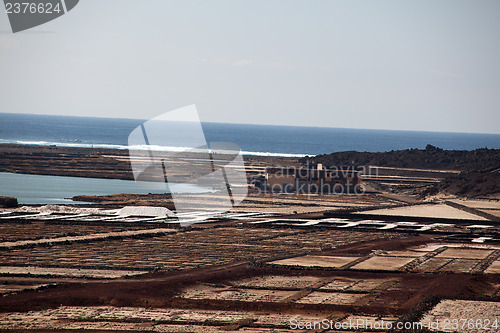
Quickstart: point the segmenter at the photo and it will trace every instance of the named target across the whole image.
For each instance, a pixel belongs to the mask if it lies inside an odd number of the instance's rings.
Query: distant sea
[[[415,148],[423,149],[428,144],[450,150],[471,150],[479,148],[493,148],[500,149],[500,134],[481,134],[411,131],[381,130],[289,126],[254,125],[246,124],[202,123],[207,142],[231,142],[239,145],[243,152],[248,155],[279,156],[300,156],[324,154],[341,151],[358,151],[377,152]],[[105,148],[128,149],[127,142],[129,133],[145,120],[41,115],[0,113],[0,143],[8,143]]]

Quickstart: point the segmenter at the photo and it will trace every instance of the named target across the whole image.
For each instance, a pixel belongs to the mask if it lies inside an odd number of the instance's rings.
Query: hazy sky
[[[150,118],[167,111],[190,104],[196,104],[202,120],[218,122],[466,132],[500,133],[500,1],[461,0],[375,1],[250,1],[82,0],[71,12],[53,21],[23,33],[12,34],[3,7],[0,13],[0,112],[141,118]]]

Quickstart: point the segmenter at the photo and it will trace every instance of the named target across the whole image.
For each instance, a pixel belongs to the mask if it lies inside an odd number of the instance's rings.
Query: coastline
[[[48,147],[71,148],[105,149],[128,151],[129,149],[136,150],[142,150],[147,151],[146,146],[138,145],[134,146],[114,144],[96,143],[93,144],[89,143],[83,143],[77,140],[71,143],[40,141],[7,140],[0,139],[0,145],[12,145],[31,146]],[[270,157],[299,158],[308,157],[306,156],[312,157],[316,155],[312,154],[286,153],[250,151],[242,151],[242,155],[247,156]],[[175,152],[187,152],[192,148],[149,145],[148,148],[154,151]]]
[[[134,180],[129,158],[128,150],[123,149],[68,147],[12,144],[0,144],[0,172],[60,176],[130,180]],[[297,163],[299,158],[268,156],[244,155],[245,163],[250,164],[281,165],[288,165]]]

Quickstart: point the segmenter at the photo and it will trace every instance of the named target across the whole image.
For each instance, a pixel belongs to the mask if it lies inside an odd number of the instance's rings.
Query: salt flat
[[[442,218],[468,219],[473,220],[487,220],[486,218],[470,213],[461,210],[444,204],[430,204],[426,205],[417,205],[404,207],[380,209],[369,211],[364,211],[365,214],[385,215],[406,216],[419,217]]]

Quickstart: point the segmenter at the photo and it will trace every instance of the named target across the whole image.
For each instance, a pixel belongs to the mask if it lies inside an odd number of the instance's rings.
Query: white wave
[[[88,148],[114,149],[127,150],[150,150],[157,151],[180,152],[195,152],[194,148],[186,147],[165,146],[155,145],[131,145],[101,144],[79,143],[58,142],[36,141],[6,140],[0,138],[0,144],[19,144],[28,145],[51,146],[65,147]],[[313,155],[303,154],[281,153],[264,152],[242,151],[242,155],[274,157],[287,157],[298,158],[308,156],[315,156]]]
[[[15,141],[1,140],[2,143],[17,143],[31,145],[48,145],[49,143],[50,142],[42,141],[25,141],[23,142],[19,141]]]
[[[299,158],[307,156],[313,156],[315,155],[307,154],[301,154],[281,153],[261,152],[256,152],[242,151],[242,154],[245,155],[257,156],[276,157],[294,157]]]

